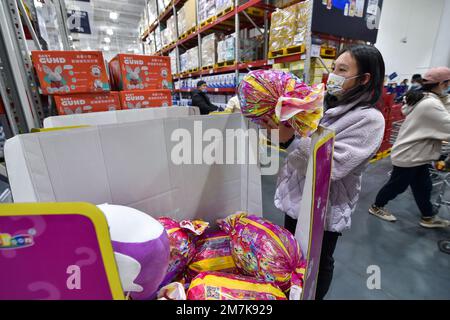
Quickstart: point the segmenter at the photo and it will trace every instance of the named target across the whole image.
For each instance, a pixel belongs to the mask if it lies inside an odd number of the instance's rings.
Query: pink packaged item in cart
[[[263,116],[270,116],[277,123],[281,122],[295,129],[298,134],[302,136],[308,136],[315,132],[323,115],[323,107],[324,87],[322,84],[310,87],[293,74],[277,70],[256,70],[249,73],[244,77],[239,86],[238,93],[243,115],[258,123]]]
[[[190,263],[187,271],[189,279],[192,279],[201,272],[212,271],[228,273],[237,273],[238,271],[232,256],[230,242],[230,237],[225,232],[218,230],[220,231],[208,231],[196,240],[196,251],[195,256]]]
[[[246,214],[241,212],[230,216],[225,219],[218,221],[219,225],[231,238],[231,246],[233,258],[240,272],[246,275],[253,276],[265,281],[273,283],[279,287],[285,292],[295,286],[297,291],[303,289],[303,276],[305,272],[306,263],[304,259],[299,245],[297,241],[289,231],[262,218]]]
[[[277,287],[273,284],[250,277],[238,275],[216,272],[203,272],[193,279],[187,294],[187,300],[287,300],[285,294]]]
[[[161,217],[157,219],[165,228],[169,238],[170,244],[170,256],[169,265],[166,276],[161,285],[162,287],[178,277],[195,255],[195,238],[201,235],[205,231],[209,224],[207,222],[200,220],[192,220],[194,221],[185,220],[178,222],[171,218],[167,217]]]

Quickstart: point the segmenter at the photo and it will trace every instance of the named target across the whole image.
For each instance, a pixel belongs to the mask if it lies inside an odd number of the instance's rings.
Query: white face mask
[[[355,76],[350,78],[346,78],[342,76],[337,75],[334,73],[330,73],[329,76],[327,83],[327,92],[331,95],[335,96],[339,96],[344,95],[345,91],[343,88],[345,81],[357,78],[360,76]]]

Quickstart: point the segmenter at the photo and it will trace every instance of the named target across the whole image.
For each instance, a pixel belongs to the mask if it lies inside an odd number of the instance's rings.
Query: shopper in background
[[[240,112],[241,112],[240,103],[238,96],[233,96],[228,102],[226,108],[225,107],[225,112],[235,113]]]
[[[419,74],[414,74],[411,80],[411,85],[409,89],[409,90],[413,91],[420,90],[420,89],[422,86],[423,80],[421,75]]]
[[[361,189],[361,176],[369,161],[380,147],[384,132],[384,119],[382,113],[374,107],[381,97],[385,72],[385,65],[382,55],[375,47],[366,45],[357,45],[342,51],[335,62],[334,71],[329,77],[326,96],[324,101],[325,113],[320,124],[336,132],[329,202],[326,220],[326,230],[324,234],[320,262],[316,295],[316,299],[323,299],[327,293],[333,277],[334,263],[333,256],[338,239],[342,232],[351,227],[351,215],[355,209]],[[288,154],[286,162],[279,175],[275,197],[275,206],[285,213],[285,227],[295,234],[300,202],[302,198],[308,159],[310,152],[311,139],[294,136],[293,130],[281,124],[277,127],[268,117],[264,126],[268,129],[279,129],[280,141],[288,147]]]
[[[206,82],[201,80],[197,84],[197,89],[192,92],[192,106],[197,106],[200,110],[200,114],[202,115],[206,115],[210,113],[211,112],[218,111],[219,107],[211,103],[210,99],[209,98],[206,93],[207,93],[207,86]]]
[[[369,210],[370,213],[386,221],[396,221],[396,217],[384,208],[389,202],[405,191],[410,186],[422,216],[420,226],[427,228],[440,228],[450,226],[450,221],[439,218],[433,208],[430,200],[432,188],[432,183],[429,170],[431,162],[440,158],[442,146],[442,141],[450,141],[450,114],[444,106],[444,101],[447,97],[450,78],[450,69],[446,67],[439,67],[431,70],[425,74],[422,88],[417,91],[411,91],[405,96],[406,103],[403,107],[403,112],[407,116],[400,130],[398,137],[392,149],[391,157],[393,166],[393,170],[389,181],[379,192],[374,203]]]

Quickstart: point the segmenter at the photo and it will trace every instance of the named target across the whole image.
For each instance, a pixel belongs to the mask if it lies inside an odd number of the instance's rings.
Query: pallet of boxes
[[[269,44],[269,59],[274,59],[274,58],[304,53],[306,49],[305,41],[307,36],[308,24],[308,20],[311,13],[310,5],[308,0],[283,9],[278,9],[272,14],[271,21]]]

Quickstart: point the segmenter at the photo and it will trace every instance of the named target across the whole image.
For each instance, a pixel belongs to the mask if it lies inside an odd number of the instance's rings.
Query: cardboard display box
[[[172,77],[171,72],[170,57],[162,56],[153,56],[130,54],[119,54],[109,62],[110,71],[113,87],[117,90],[149,90],[172,89]]]
[[[143,90],[139,91],[121,91],[120,94],[121,109],[135,109],[155,107],[167,107],[172,105],[172,98],[170,90]]]
[[[101,51],[32,51],[32,61],[38,77],[41,89],[43,94],[62,94],[85,93],[106,92],[110,90],[110,85],[108,79],[108,75],[104,63],[103,55]]]
[[[132,109],[113,111],[109,111],[93,113],[76,114],[48,117],[44,119],[44,128],[71,127],[76,126],[97,125],[114,124],[136,122],[157,119],[185,117],[200,114],[198,107],[173,106],[168,107],[151,108],[139,109]]]
[[[110,111],[120,110],[121,106],[119,97],[119,93],[113,91],[109,93],[91,94],[80,94],[57,96],[59,95],[54,96],[55,101],[58,113],[60,115],[76,114],[93,112]]]
[[[200,218],[212,222],[219,218],[223,218],[237,211],[245,211],[262,216],[261,173],[259,164],[207,164],[201,161],[197,164],[174,164],[172,154],[179,141],[174,141],[170,138],[176,129],[181,129],[195,137],[198,128],[219,130],[225,138],[228,129],[239,130],[256,127],[238,114],[212,116],[199,116],[153,120],[20,135],[8,140],[5,146],[5,159],[8,170],[12,194],[16,202],[49,202],[82,201],[96,204],[109,203],[133,207],[155,217],[169,216],[179,220]],[[304,287],[298,299],[314,299],[329,192],[334,137],[333,132],[320,127],[312,138],[304,189],[295,235],[307,260]],[[243,144],[246,157],[259,151],[246,138]],[[210,144],[203,141],[202,148]]]

